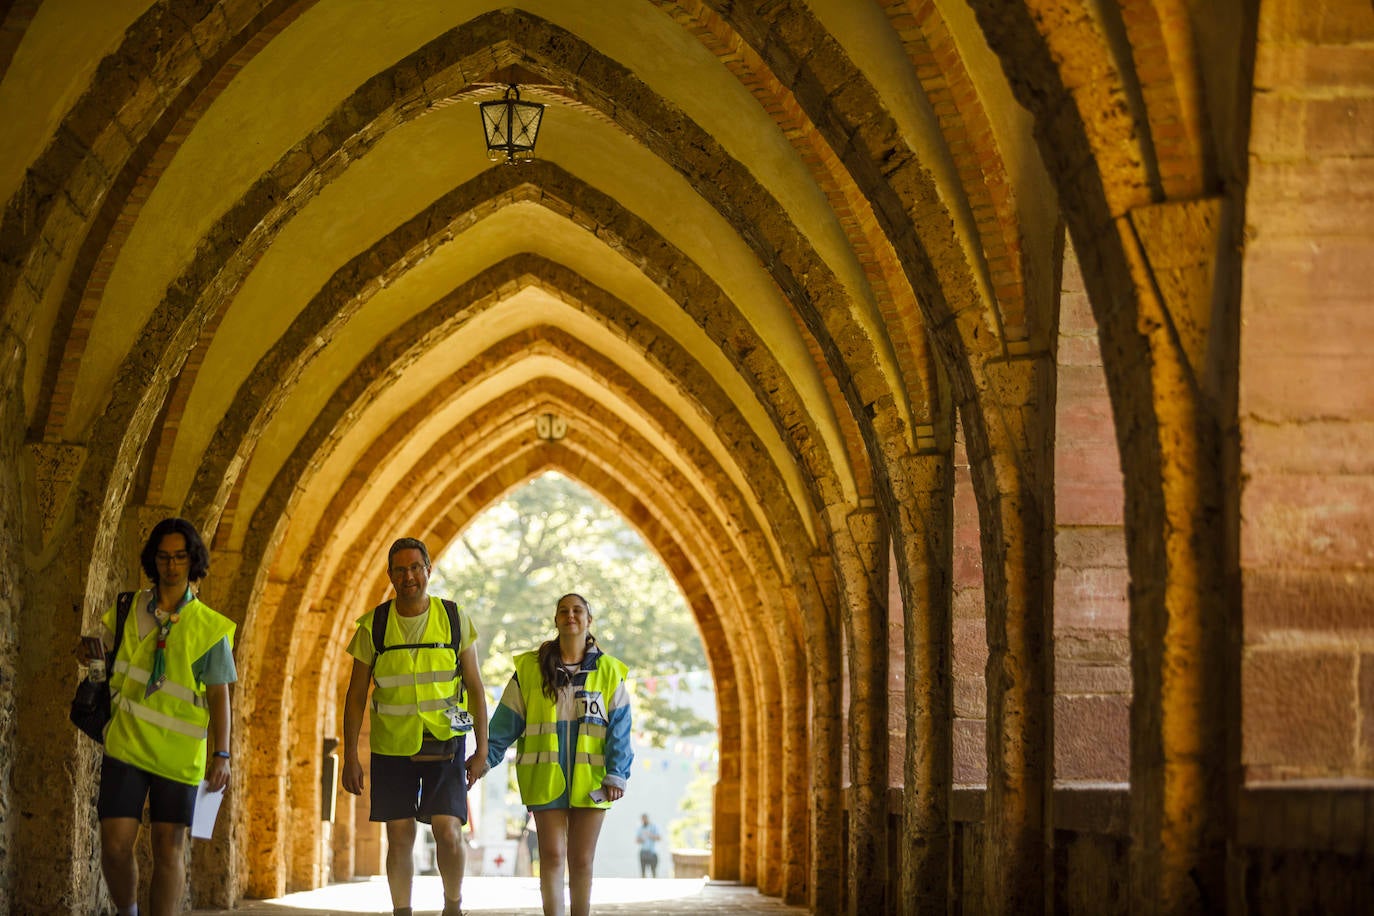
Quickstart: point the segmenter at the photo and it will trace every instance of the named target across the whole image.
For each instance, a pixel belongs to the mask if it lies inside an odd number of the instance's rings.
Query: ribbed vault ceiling
[[[742,652],[777,653],[807,630],[778,596],[851,509],[874,501],[872,457],[949,441],[951,397],[970,397],[983,361],[1040,348],[1051,322],[1027,303],[1051,301],[1020,259],[1052,251],[1056,219],[1051,193],[1019,109],[968,9],[955,2],[922,9],[919,28],[904,4],[813,3],[789,13],[787,45],[764,39],[765,18],[691,2],[396,3],[367,0],[222,4],[204,19],[149,3],[72,3],[41,3],[9,65],[0,100],[24,139],[56,134],[102,155],[111,172],[89,179],[105,191],[73,204],[92,225],[80,243],[52,253],[73,271],[66,290],[29,302],[35,346],[50,358],[28,362],[25,385],[33,438],[90,444],[78,488],[101,502],[100,542],[113,538],[125,495],[196,518],[241,562],[232,590],[251,615],[335,606],[332,596],[382,590],[376,557],[399,532],[446,540],[494,498],[546,467],[561,467],[619,506],[667,558],[703,623],[719,609]],[[484,154],[475,104],[512,79],[548,106],[535,163],[493,167]],[[0,150],[0,189],[15,190],[34,158],[61,156],[19,142]],[[570,435],[557,446],[536,440],[533,418],[544,411],[566,417]],[[319,636],[340,639],[351,607],[323,622]],[[745,624],[761,607],[778,629],[753,637]],[[882,174],[858,148],[888,150]],[[162,69],[139,69],[153,40]],[[803,74],[791,56],[806,50],[812,60]]]

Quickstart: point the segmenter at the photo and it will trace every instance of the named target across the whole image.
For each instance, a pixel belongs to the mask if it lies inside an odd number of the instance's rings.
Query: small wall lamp
[[[538,414],[535,421],[536,433],[539,438],[546,441],[552,441],[561,440],[567,433],[567,421],[564,417],[551,413]]]

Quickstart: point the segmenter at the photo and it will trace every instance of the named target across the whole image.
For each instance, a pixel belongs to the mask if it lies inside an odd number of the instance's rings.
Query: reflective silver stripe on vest
[[[451,670],[420,672],[413,674],[405,674],[389,675],[373,678],[379,687],[390,687],[407,686],[411,684],[419,684],[453,682],[457,680],[455,672]]]
[[[584,735],[591,738],[600,739],[605,739],[607,732],[607,726],[598,724],[586,723],[585,722],[580,725],[580,735]]]
[[[605,754],[592,754],[580,752],[574,755],[574,764],[584,764],[592,766],[601,767],[605,766]]]
[[[112,704],[117,708],[153,725],[174,731],[196,739],[206,739],[208,732],[208,728],[199,727],[171,716],[161,713],[141,704],[134,702],[122,694],[112,699]]]
[[[205,699],[182,685],[166,679],[158,692],[163,692],[170,696],[200,708],[207,708],[208,704]],[[147,682],[151,672],[140,667],[131,665],[125,661],[118,661],[115,666],[115,671],[126,675],[126,679],[146,689]]]
[[[527,723],[525,731],[525,736],[549,734],[557,733],[557,722],[550,722],[548,723]]]
[[[546,751],[528,752],[522,753],[517,755],[515,763],[519,766],[526,765],[535,765],[543,763],[558,763],[558,752],[555,750],[544,750]]]
[[[455,697],[425,700],[417,704],[384,704],[374,702],[374,709],[381,714],[391,716],[408,716],[420,712],[443,710],[457,705]]]

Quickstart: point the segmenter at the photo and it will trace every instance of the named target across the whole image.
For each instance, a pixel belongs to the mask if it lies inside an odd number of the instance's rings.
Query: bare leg
[[[101,863],[102,871],[114,905],[122,911],[136,903],[138,881],[138,870],[134,850],[140,824],[137,818],[107,818],[100,821],[101,843]]]
[[[409,908],[411,904],[411,888],[414,868],[413,859],[413,849],[417,833],[416,820],[411,818],[386,821],[388,848],[386,863],[387,878],[392,901],[393,909]]]
[[[573,808],[568,810],[568,834],[566,851],[569,874],[570,896],[570,916],[589,916],[593,868],[595,852],[606,810],[599,808]]]
[[[150,898],[150,916],[174,916],[179,913],[185,880],[185,841],[188,828],[183,824],[160,822],[153,822],[151,832],[153,863],[153,873]]]
[[[544,916],[564,916],[564,880],[568,841],[568,810],[547,810],[534,812],[537,830],[540,866],[540,882]]]
[[[449,901],[460,901],[466,861],[466,846],[462,837],[463,823],[458,817],[444,815],[435,815],[432,819],[432,830],[435,838],[437,864],[442,880],[444,897]]]

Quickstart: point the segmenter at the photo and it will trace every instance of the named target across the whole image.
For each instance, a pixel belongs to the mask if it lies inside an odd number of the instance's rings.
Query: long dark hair
[[[160,543],[165,536],[172,534],[180,534],[184,537],[189,560],[188,581],[198,582],[208,574],[210,562],[208,550],[193,524],[184,518],[171,517],[162,520],[156,524],[150,533],[140,556],[141,565],[145,573],[154,584],[160,582],[155,559]]]
[[[555,699],[558,688],[569,680],[562,664],[558,637],[542,643],[538,650],[538,660],[543,682],[541,688],[545,696],[551,700]],[[573,597],[579,599],[587,610],[588,616],[593,616],[589,604],[583,596],[575,593],[570,593],[559,598],[560,603],[565,598]],[[589,632],[586,638],[585,646],[589,650],[597,645],[595,637]]]

